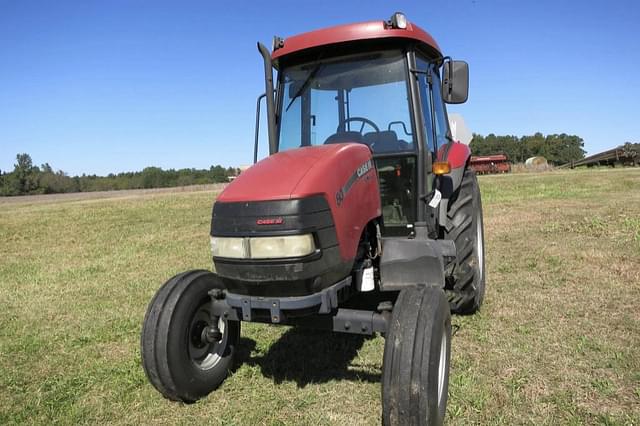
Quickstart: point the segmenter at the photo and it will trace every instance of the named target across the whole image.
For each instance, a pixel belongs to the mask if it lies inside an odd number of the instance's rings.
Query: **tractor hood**
[[[319,291],[318,284],[322,287],[333,284],[347,275],[351,269],[361,237],[367,225],[381,215],[379,187],[375,166],[368,146],[355,143],[339,143],[290,150],[275,154],[255,164],[230,183],[218,197],[213,207],[211,235],[218,238],[254,238],[260,236],[292,235],[313,233],[318,253],[280,265],[244,266],[235,259],[215,258],[217,273],[226,280],[225,285],[240,292],[258,291],[253,284],[281,287],[282,282],[289,280],[293,271],[300,271],[296,279],[304,287],[298,295]],[[317,276],[325,276],[317,281]]]
[[[272,155],[260,161],[245,171],[227,186],[216,200],[222,202],[234,202],[284,200],[294,198],[300,198],[310,195],[323,194],[334,198],[335,194],[325,194],[329,190],[337,191],[346,182],[342,181],[331,182],[339,178],[346,179],[338,171],[353,163],[352,170],[346,169],[345,172],[352,173],[360,164],[356,161],[364,162],[370,155],[368,147],[356,144],[333,144],[327,145],[307,147],[289,150]]]

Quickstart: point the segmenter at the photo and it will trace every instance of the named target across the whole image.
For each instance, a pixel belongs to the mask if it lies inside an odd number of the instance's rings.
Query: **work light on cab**
[[[397,29],[406,29],[407,27],[407,20],[406,16],[402,13],[401,12],[397,12],[392,15],[392,16],[390,20],[391,27]]]

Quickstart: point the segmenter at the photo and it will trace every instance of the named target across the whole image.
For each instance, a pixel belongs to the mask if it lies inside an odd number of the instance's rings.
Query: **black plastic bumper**
[[[214,259],[216,272],[229,292],[248,296],[279,297],[292,297],[312,295],[322,291],[350,274],[354,259],[342,259],[330,207],[324,196],[313,196],[301,199],[243,202],[215,202],[213,209],[211,228],[211,235],[221,237],[256,237],[313,234],[316,252],[302,258],[259,260],[219,258]]]

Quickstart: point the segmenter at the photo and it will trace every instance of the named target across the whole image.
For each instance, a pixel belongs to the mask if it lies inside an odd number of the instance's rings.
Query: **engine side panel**
[[[351,260],[355,258],[359,240],[367,224],[372,220],[381,216],[380,196],[378,179],[370,149],[366,145],[351,143],[329,145],[337,148],[333,155],[324,157],[314,165],[300,181],[291,194],[293,198],[300,198],[316,194],[324,194],[331,208],[342,258]]]

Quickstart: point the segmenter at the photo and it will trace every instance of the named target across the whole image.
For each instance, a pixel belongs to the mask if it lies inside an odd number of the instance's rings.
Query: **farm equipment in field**
[[[591,167],[598,166],[608,166],[612,167],[621,166],[640,166],[640,143],[636,143],[626,142],[625,144],[609,150],[604,151],[576,161],[571,161],[560,166],[557,168],[564,168],[569,167],[571,168],[583,166]]]
[[[508,173],[512,170],[510,164],[506,155],[502,154],[495,154],[497,155],[477,156],[472,156],[470,160],[470,168],[477,174],[487,174]]]
[[[451,339],[451,312],[472,314],[480,308],[485,290],[484,250],[481,199],[475,174],[469,167],[470,148],[451,139],[445,103],[465,103],[468,93],[468,64],[445,57],[432,37],[398,12],[389,20],[344,25],[274,40],[272,52],[257,44],[264,61],[265,89],[266,106],[270,155],[243,172],[219,195],[213,207],[211,227],[212,271],[194,270],[173,277],[159,289],[148,308],[141,336],[142,363],[150,381],[167,399],[192,403],[216,389],[226,378],[239,345],[241,321],[326,329],[338,332],[371,335],[379,332],[386,337],[382,378],[382,417],[385,424],[442,424],[446,409]],[[273,85],[273,67],[277,70],[277,85]]]

